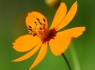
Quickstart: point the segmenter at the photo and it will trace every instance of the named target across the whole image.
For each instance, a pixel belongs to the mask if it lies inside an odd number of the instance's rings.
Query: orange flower
[[[34,67],[42,61],[45,56],[47,52],[48,47],[47,44],[49,43],[51,51],[55,56],[58,56],[65,52],[65,51],[68,47],[68,46],[70,43],[72,39],[72,38],[76,38],[80,36],[85,31],[85,27],[78,27],[72,28],[59,32],[57,31],[64,27],[72,20],[75,15],[77,11],[77,0],[72,6],[67,14],[67,8],[65,4],[66,3],[61,2],[61,3],[56,13],[51,26],[49,30],[48,27],[48,23],[46,17],[45,17],[40,13],[35,11],[28,13],[28,16],[26,18],[26,24],[28,28],[30,34],[24,35],[20,37],[13,43],[13,47],[16,51],[20,52],[24,52],[29,51],[29,52],[22,56],[12,61],[15,62],[19,62],[27,59],[33,55],[39,50],[37,49],[40,49],[39,53],[37,57],[32,65],[29,70],[33,69]]]

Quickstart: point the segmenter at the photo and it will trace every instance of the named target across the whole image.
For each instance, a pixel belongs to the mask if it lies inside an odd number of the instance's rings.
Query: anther
[[[30,25],[29,28],[32,28]]]
[[[40,21],[39,18],[35,18],[39,21]]]
[[[33,30],[29,28],[30,32],[31,31]]]
[[[46,21],[44,17],[43,19],[44,23]]]
[[[41,26],[40,29],[41,30],[42,30]]]
[[[29,24],[29,30],[32,31],[32,28]]]
[[[34,21],[34,22],[36,25],[38,24]]]
[[[41,21],[40,23],[39,21],[40,25],[42,25]]]
[[[34,33],[33,32],[33,36],[36,36],[38,34]]]

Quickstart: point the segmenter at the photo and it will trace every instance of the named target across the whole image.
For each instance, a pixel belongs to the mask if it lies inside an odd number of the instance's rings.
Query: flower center
[[[40,18],[35,18],[35,20],[33,24],[28,26],[29,33],[30,33],[34,36],[35,36],[39,37],[42,41],[48,37],[49,33],[48,26],[46,18],[38,19]]]
[[[48,23],[46,17],[45,19],[45,15],[44,17],[41,13],[35,11],[27,14],[29,15],[26,17],[26,23],[29,33],[33,36],[39,37],[43,42],[49,41],[49,40],[54,38],[56,34],[56,30],[54,29],[49,30],[48,27]]]

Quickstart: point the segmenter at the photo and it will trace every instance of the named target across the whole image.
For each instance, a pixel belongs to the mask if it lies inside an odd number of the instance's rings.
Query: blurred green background
[[[27,15],[27,13],[36,10],[34,11],[38,11],[45,15],[47,17],[49,24],[50,25],[52,21],[54,14],[56,11],[56,9],[51,8],[46,5],[45,0],[0,0],[0,70],[28,70],[29,68],[32,64],[37,55],[38,51],[35,55],[28,59],[24,61],[15,63],[10,61],[21,56],[25,54],[27,52],[23,53],[17,52],[12,48],[12,44],[15,40],[17,38],[20,36],[28,33],[28,31],[25,24],[25,18]],[[72,68],[72,70],[95,70],[95,0],[77,0],[78,2],[78,11],[76,15],[69,25],[66,27],[69,28],[79,26],[86,26],[86,30],[83,35],[76,39],[73,39],[73,40],[69,47],[66,51],[65,54],[69,61]],[[48,50],[48,52],[46,56],[42,62],[32,70],[68,70],[68,68],[65,61],[62,56],[57,56],[59,57],[54,56],[51,52],[49,47]],[[64,2],[65,2],[68,8],[68,10],[75,1],[76,0],[60,0]]]

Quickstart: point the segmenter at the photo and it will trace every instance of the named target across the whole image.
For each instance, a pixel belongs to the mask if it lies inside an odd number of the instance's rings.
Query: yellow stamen
[[[48,30],[48,23],[47,23],[47,19],[45,17],[39,17],[38,19],[37,15],[36,15],[37,13],[32,12],[32,13],[28,13],[29,18],[31,17],[31,18],[34,18],[32,19],[34,21],[29,23],[31,23],[31,25],[27,25],[29,33],[31,33],[33,36],[36,36],[39,37],[42,40],[46,39],[49,33],[49,30]],[[28,23],[30,20],[28,20]],[[38,13],[39,14],[39,13]],[[32,17],[33,16],[33,17]],[[27,17],[28,18],[28,17]]]

